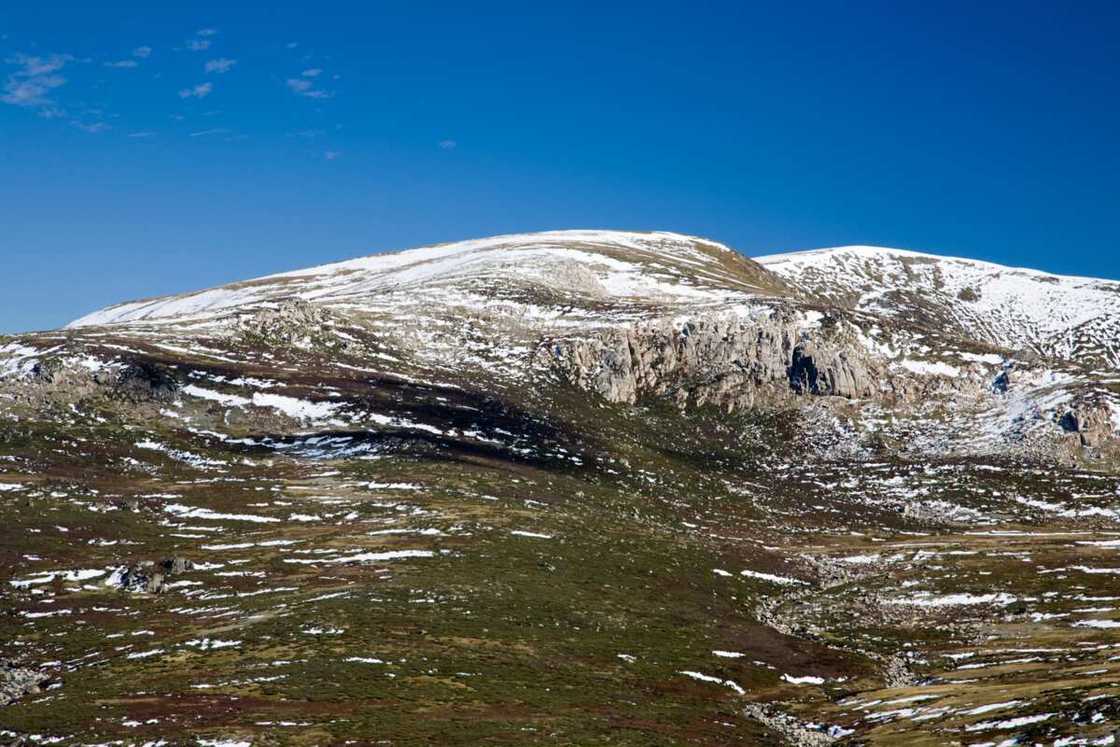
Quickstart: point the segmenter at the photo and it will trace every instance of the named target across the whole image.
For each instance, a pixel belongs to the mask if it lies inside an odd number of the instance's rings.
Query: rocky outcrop
[[[788,371],[790,387],[795,393],[840,396],[850,399],[872,397],[877,391],[876,382],[872,377],[870,364],[866,356],[853,349],[815,339],[806,339],[798,344],[793,350]]]
[[[321,335],[323,326],[329,315],[323,307],[298,299],[282,303],[275,307],[263,309],[242,317],[238,321],[236,327],[241,336],[252,342],[261,342],[271,345],[298,346],[308,346]]]
[[[183,557],[173,557],[161,561],[157,564],[151,561],[144,561],[131,565],[121,567],[114,571],[106,583],[122,590],[137,593],[157,594],[163,592],[166,586],[168,577],[189,571],[194,567],[193,562]]]
[[[67,407],[91,398],[102,397],[131,409],[141,406],[163,406],[176,398],[180,388],[180,381],[172,368],[158,361],[136,355],[122,358],[92,345],[73,344],[48,351],[31,366],[27,375],[0,381],[0,389],[8,393],[8,399],[37,407],[56,406]]]
[[[1092,448],[1097,448],[1111,441],[1115,436],[1112,418],[1112,410],[1108,403],[1098,398],[1081,402],[1064,413],[1059,420],[1060,427],[1068,433],[1076,434],[1081,445]]]
[[[6,706],[25,696],[39,693],[44,685],[52,679],[50,674],[39,669],[20,664],[12,660],[0,659],[0,706]]]
[[[771,704],[751,703],[743,707],[743,715],[762,724],[774,733],[784,744],[793,747],[827,747],[849,732],[837,726],[827,726],[815,723],[811,724],[805,723]]]
[[[872,360],[856,339],[850,323],[839,320],[816,326],[806,324],[804,315],[782,307],[758,310],[751,316],[722,313],[701,314],[685,319],[659,319],[631,326],[605,328],[594,334],[550,339],[537,348],[536,360],[579,388],[596,393],[611,402],[634,403],[644,397],[670,397],[679,404],[715,404],[729,408],[754,405],[761,400],[782,400],[797,394],[829,395],[850,398],[871,397],[888,390],[882,365]]]
[[[173,373],[166,367],[150,361],[140,361],[126,365],[117,375],[113,387],[113,397],[132,403],[151,401],[166,402],[174,398],[180,385]]]

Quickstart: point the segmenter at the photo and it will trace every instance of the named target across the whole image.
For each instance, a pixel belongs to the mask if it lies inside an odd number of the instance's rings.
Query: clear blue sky
[[[1114,2],[642,3],[330,2],[252,3],[83,3],[6,3],[0,24],[0,332],[53,327],[95,308],[124,299],[181,291],[383,250],[507,232],[580,227],[672,230],[709,236],[751,254],[852,243],[871,243],[968,256],[1068,273],[1120,277],[1120,5]]]

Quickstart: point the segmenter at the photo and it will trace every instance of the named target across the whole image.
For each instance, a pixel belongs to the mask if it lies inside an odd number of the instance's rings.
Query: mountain
[[[91,742],[168,740],[433,743],[811,744],[1106,739],[1120,712],[1111,684],[1116,534],[1120,520],[1120,284],[891,249],[850,247],[750,258],[714,241],[668,233],[560,231],[483,239],[378,255],[99,310],[55,331],[0,338],[0,518],[4,523],[0,632],[0,722],[7,733]]]
[[[206,291],[123,304],[90,314],[70,324],[69,328],[148,321],[217,318],[285,301],[303,300],[329,307],[372,313],[386,312],[433,303],[483,307],[494,300],[529,301],[534,293],[559,305],[571,303],[596,308],[594,302],[649,305],[714,302],[733,294],[773,292],[782,284],[757,264],[715,242],[667,233],[646,234],[594,231],[561,231],[524,235],[512,235],[378,255],[266,277]]]
[[[773,273],[831,304],[893,318],[907,318],[968,338],[1086,365],[1114,369],[1120,366],[1120,282],[1054,275],[1033,270],[1006,267],[985,262],[874,247],[854,246],[760,257],[758,261]]]

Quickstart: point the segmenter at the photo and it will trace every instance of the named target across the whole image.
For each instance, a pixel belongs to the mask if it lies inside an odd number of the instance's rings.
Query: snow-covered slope
[[[759,257],[755,260],[793,285],[829,303],[889,317],[922,323],[931,327],[1006,348],[1021,349],[1092,366],[1120,367],[1120,282],[1056,275],[973,260],[878,247],[849,246]]]
[[[709,240],[669,233],[641,233],[610,231],[560,231],[502,236],[377,255],[260,278],[207,290],[116,305],[72,321],[69,327],[208,318],[228,310],[297,299],[323,304],[382,308],[395,303],[410,305],[423,301],[470,305],[526,288],[562,293],[575,303],[594,301],[677,303],[706,303],[754,293],[775,291],[772,276],[733,250]]]
[[[557,231],[488,238],[365,257],[174,296],[124,303],[83,317],[70,324],[76,357],[134,353],[148,346],[179,356],[273,370],[277,343],[320,356],[314,369],[365,370],[372,362],[398,376],[487,386],[536,397],[546,387],[575,385],[606,401],[634,403],[650,396],[734,408],[758,405],[785,407],[791,394],[816,394],[860,401],[863,424],[879,435],[911,429],[901,443],[965,453],[1017,449],[1034,432],[1060,439],[1071,433],[1087,446],[1112,440],[1120,401],[1120,282],[1057,276],[970,260],[873,247],[843,247],[749,259],[722,244],[681,234],[604,231]],[[32,345],[25,339],[0,350],[0,376],[28,377],[57,339],[46,338]],[[898,409],[901,426],[883,420],[868,404]],[[955,414],[942,434],[939,407]]]
[[[325,306],[392,315],[404,309],[430,305],[488,308],[513,301],[533,313],[541,305],[568,309],[569,320],[599,317],[605,309],[623,307],[692,307],[740,303],[751,297],[803,295],[833,307],[850,309],[926,327],[943,334],[1012,350],[1025,350],[1082,365],[1112,368],[1120,367],[1120,282],[1058,275],[970,260],[880,247],[854,246],[763,256],[753,261],[717,242],[678,234],[582,230],[501,236],[371,256],[235,283],[212,289],[115,305],[74,320],[69,328],[128,324],[207,323],[243,311],[250,311],[297,299]]]

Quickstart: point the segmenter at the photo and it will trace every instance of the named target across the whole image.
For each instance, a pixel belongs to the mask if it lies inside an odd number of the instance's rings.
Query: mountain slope
[[[1058,275],[976,261],[879,247],[852,246],[758,257],[757,262],[797,287],[830,303],[892,318],[910,318],[944,331],[953,331],[963,337],[1087,365],[1114,369],[1120,366],[1120,282]]]
[[[1116,542],[1120,532],[1120,376],[1044,340],[1113,345],[1109,282],[1070,280],[879,250],[838,250],[750,260],[712,241],[671,234],[575,231],[498,237],[365,258],[101,310],[59,330],[0,339],[0,693],[2,736],[83,743],[701,744],[783,744],[1106,743],[1120,716],[1114,684]],[[1035,313],[1039,292],[1050,302],[1075,306],[1063,320]]]
[[[520,290],[533,289],[566,294],[567,303],[699,303],[719,301],[749,293],[781,291],[782,283],[751,261],[715,242],[674,234],[595,231],[566,231],[503,236],[378,255],[276,275],[205,291],[118,305],[93,313],[72,322],[69,327],[214,317],[228,311],[251,309],[266,304],[300,299],[330,306],[354,306],[367,310],[423,303],[480,303]]]

